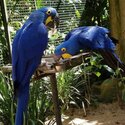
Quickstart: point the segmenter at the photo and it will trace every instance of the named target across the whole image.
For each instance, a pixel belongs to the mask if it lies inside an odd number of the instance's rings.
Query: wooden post
[[[61,116],[61,114],[59,104],[58,95],[57,84],[56,75],[54,72],[51,76],[50,74],[50,78],[52,90],[53,98],[52,96],[53,100],[54,108],[54,112],[56,117],[56,121],[57,125],[62,125]]]
[[[74,56],[71,58],[70,59],[66,59],[66,60],[59,61],[58,63],[54,63],[52,60],[50,62],[46,60],[45,60],[46,63],[41,63],[41,65],[39,65],[39,67],[37,68],[37,70],[39,73],[35,73],[33,78],[32,78],[32,80],[37,80],[43,77],[49,76],[50,77],[50,81],[51,81],[51,87],[52,87],[52,99],[53,99],[53,104],[54,104],[54,112],[56,117],[56,122],[57,124],[56,125],[62,125],[62,121],[61,121],[61,112],[60,112],[59,100],[58,100],[57,80],[56,80],[56,74],[58,72],[64,71],[70,69],[76,66],[81,64],[81,63],[83,63],[84,58],[88,57],[93,54],[89,52],[89,53],[81,53],[81,54]],[[11,72],[12,71],[12,66],[11,65],[10,66],[9,65],[1,67],[0,70],[2,70],[3,73]],[[47,62],[49,62],[48,64],[51,62],[51,65],[52,67],[50,68],[50,66],[44,64],[47,64]],[[44,59],[46,58],[47,59],[48,58],[48,60],[50,60],[49,58],[49,56],[47,58],[45,56]]]

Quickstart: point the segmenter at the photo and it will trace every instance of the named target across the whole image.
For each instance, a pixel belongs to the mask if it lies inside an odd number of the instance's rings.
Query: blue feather
[[[59,45],[56,47],[55,52],[56,55],[59,56],[61,55],[63,58],[67,58],[79,53],[80,53],[81,48],[84,51],[95,51],[100,53],[103,57],[108,65],[112,68],[116,70],[116,69],[118,66],[124,70],[125,73],[125,67],[121,60],[118,57],[115,53],[115,44],[112,39],[111,40],[108,34],[109,34],[109,30],[107,28],[96,26],[85,26],[83,27],[79,27],[74,29],[67,34],[64,41]],[[65,52],[61,50],[63,49],[61,48],[65,48]],[[68,56],[65,55],[67,54]],[[113,63],[110,63],[111,62]]]
[[[79,49],[84,49],[84,50],[88,49],[90,50],[105,49],[109,50],[114,51],[115,47],[115,45],[112,41],[108,36],[109,31],[108,30],[108,29],[102,27],[96,26],[86,26],[82,27],[76,28],[68,33],[65,38],[64,43],[63,43],[56,48],[55,52],[57,55],[62,53],[63,55],[63,52],[61,52],[61,48],[66,48],[68,53],[72,54],[70,55],[75,55],[71,53],[78,53],[79,51]],[[78,49],[69,49],[75,46],[71,44],[74,44],[75,41],[77,45],[76,47],[80,48]],[[67,42],[69,42],[70,40],[70,44],[67,44]]]
[[[37,10],[31,13],[31,14],[20,30],[18,30],[14,38],[12,46],[12,76],[14,83],[14,89],[15,95],[17,98],[17,108],[15,121],[15,125],[23,125],[23,115],[26,111],[28,103],[29,95],[29,88],[30,80],[33,74],[38,66],[41,62],[41,60],[43,53],[47,46],[48,40],[48,33],[46,25],[44,24],[48,17],[51,16],[52,16],[51,24],[54,23],[54,19],[56,18],[57,13],[55,9],[50,7],[44,7],[44,8]],[[50,12],[48,16],[47,13],[48,9],[50,10],[51,8],[51,14]]]

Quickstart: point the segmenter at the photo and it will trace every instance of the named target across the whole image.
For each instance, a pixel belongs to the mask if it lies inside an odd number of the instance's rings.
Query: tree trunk
[[[125,63],[125,1],[123,0],[109,0],[110,10],[110,21],[111,31],[111,35],[115,38],[119,40],[119,45],[117,47],[117,51],[122,61]]]
[[[120,41],[119,50],[121,59],[125,62],[125,0],[119,0],[119,3],[120,7],[119,5],[120,11],[120,22],[121,20],[120,24],[121,28],[120,33]]]

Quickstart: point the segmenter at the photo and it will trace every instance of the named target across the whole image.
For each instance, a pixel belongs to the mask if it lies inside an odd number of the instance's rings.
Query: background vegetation
[[[90,104],[97,106],[99,102],[105,101],[105,95],[103,91],[103,95],[100,89],[101,87],[101,83],[106,79],[110,78],[114,76],[119,76],[118,71],[114,72],[107,66],[101,64],[102,60],[101,56],[95,53],[92,57],[87,58],[81,65],[65,72],[57,74],[58,87],[60,104],[62,107],[62,112],[71,107],[83,108],[85,112],[85,107],[89,107]],[[27,123],[30,125],[35,124],[39,125],[43,124],[48,117],[49,116],[53,117],[53,110],[52,95],[50,83],[48,78],[45,78],[31,83],[30,92],[30,98],[28,110],[28,115],[25,121]],[[76,17],[79,21],[79,23],[72,19],[70,23],[64,20],[65,24],[69,27],[67,28],[67,32],[74,27],[86,25],[98,25],[102,26],[109,27],[109,5],[107,0],[86,0],[85,8],[81,14],[79,11],[75,3],[75,0],[63,0],[58,3],[58,10],[60,3],[64,4],[67,2],[74,5],[74,9],[75,11]],[[16,106],[16,104],[13,99],[13,87],[12,83],[11,74],[3,74],[0,70],[0,121],[4,123],[4,125],[14,125],[14,121]],[[8,53],[9,49],[6,41],[4,25],[3,26],[2,14],[0,10],[0,67],[1,67],[9,62],[8,59],[9,54]],[[59,41],[64,38],[65,32],[58,31],[54,36],[50,36],[50,42],[48,46],[47,54],[53,53],[55,46],[55,41]],[[11,32],[11,36],[12,40],[17,29],[21,26],[23,21],[18,20],[18,21],[13,20],[9,25]],[[18,15],[19,11],[16,5],[19,1],[8,0],[12,6],[13,10],[8,10],[9,19],[10,21],[14,14]],[[31,0],[26,0],[28,1],[23,1],[26,6],[25,6],[31,13],[32,9],[30,8],[34,7]],[[118,87],[123,86],[124,80],[124,78],[120,78],[118,82]],[[38,0],[36,2],[36,7],[38,8],[42,6],[42,0],[39,4]],[[120,92],[124,100],[124,87],[122,87]],[[106,102],[114,101],[116,98],[112,95],[113,97]],[[80,0],[76,1],[80,4]],[[100,93],[104,96],[100,97]],[[28,17],[23,17],[24,20]],[[24,16],[20,15],[18,16]]]

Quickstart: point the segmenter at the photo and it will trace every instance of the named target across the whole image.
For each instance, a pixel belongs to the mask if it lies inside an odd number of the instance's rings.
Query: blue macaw
[[[14,38],[12,45],[12,78],[14,82],[14,92],[17,98],[17,108],[15,121],[15,125],[23,125],[23,115],[27,108],[29,95],[29,86],[30,80],[34,72],[38,66],[40,64],[43,53],[47,46],[48,40],[48,33],[47,28],[54,28],[58,23],[58,15],[57,10],[51,7],[43,7],[43,8],[36,10],[33,12],[31,14],[24,24],[21,29],[18,30]]]
[[[98,26],[82,26],[84,27],[79,27],[74,29],[67,34],[64,40],[61,44],[56,47],[55,51],[55,55],[59,57],[60,56],[62,56],[62,58],[69,58],[74,55],[80,53],[80,50],[87,51],[92,51],[99,52],[102,56],[107,64],[108,65],[115,70],[119,67],[118,66],[124,71],[121,71],[125,73],[125,66],[115,53],[115,46],[118,41],[115,38],[109,37],[109,30],[106,28]]]

